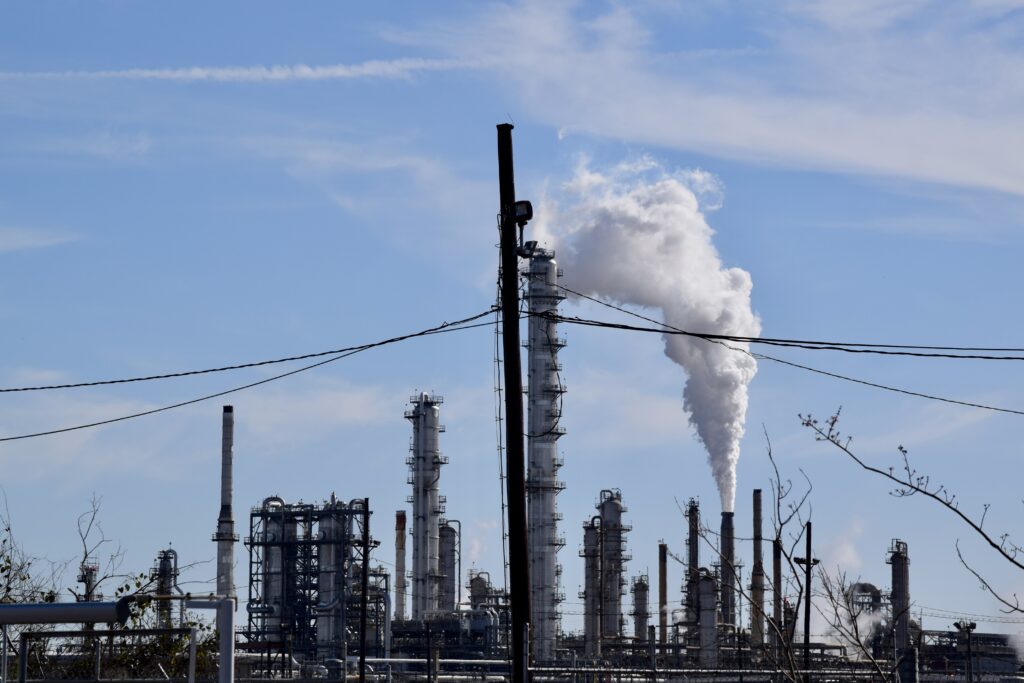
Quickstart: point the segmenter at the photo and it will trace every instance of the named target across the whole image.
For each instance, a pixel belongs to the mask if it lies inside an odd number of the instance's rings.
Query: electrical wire
[[[90,423],[38,432],[0,438],[0,443],[52,435],[106,425],[167,411],[241,391],[272,382],[378,347],[392,344],[414,338],[481,327],[492,326],[492,322],[469,324],[494,312],[493,307],[478,314],[452,322],[444,322],[439,325],[416,332],[386,339],[352,348],[315,363],[251,383],[173,404],[145,411]]]
[[[650,328],[561,316],[552,316],[548,314],[530,314],[553,318],[558,321],[594,327],[664,334],[680,334],[702,339],[710,343],[716,343],[734,351],[747,354],[757,359],[770,361],[824,376],[891,392],[949,404],[1015,415],[1024,415],[1024,411],[942,397],[865,380],[827,371],[775,357],[732,346],[724,341],[726,335],[701,335],[690,333],[626,309],[593,297],[586,296],[590,300],[618,311],[661,326],[660,328]],[[967,356],[951,356],[958,358],[967,358]],[[563,287],[567,291],[573,291]]]
[[[566,318],[559,316],[559,320],[581,324],[590,324],[618,326],[626,330],[660,332],[695,337],[711,341],[716,340],[769,345],[810,350],[825,350],[883,355],[982,360],[1024,360],[1024,356],[1004,356],[984,355],[995,353],[1024,353],[1024,348],[933,346],[898,344],[823,341],[700,333],[676,328],[598,298],[584,294],[560,284],[556,284],[560,289],[579,297],[658,325],[670,328],[671,332],[614,323],[606,323],[576,317]],[[954,351],[960,353],[930,353],[929,351]],[[906,351],[885,350],[887,349],[910,349]],[[986,352],[981,354],[968,352]]]

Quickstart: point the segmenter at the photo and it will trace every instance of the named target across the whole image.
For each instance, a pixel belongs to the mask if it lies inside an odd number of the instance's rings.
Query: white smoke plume
[[[721,205],[721,186],[712,175],[702,171],[668,172],[648,157],[601,173],[581,164],[562,199],[545,207],[540,228],[558,248],[558,258],[565,268],[566,286],[582,293],[661,311],[665,324],[693,332],[757,336],[761,323],[750,307],[751,277],[745,270],[724,267],[712,241],[713,233],[702,212],[701,200],[712,210]],[[678,335],[665,335],[665,354],[685,370],[684,406],[695,432],[708,451],[708,460],[719,489],[723,511],[732,511],[735,497],[736,471],[748,402],[748,385],[757,371],[756,361],[751,356],[714,343]]]

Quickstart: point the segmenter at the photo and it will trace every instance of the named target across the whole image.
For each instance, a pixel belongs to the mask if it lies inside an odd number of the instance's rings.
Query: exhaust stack
[[[659,630],[659,643],[663,645],[667,643],[667,628],[668,618],[667,595],[667,544],[663,542],[659,544]]]
[[[406,543],[407,525],[406,514],[404,510],[396,511],[395,530],[396,535],[395,540],[395,603],[394,621],[404,621],[406,617]]]
[[[736,622],[735,607],[735,573],[734,534],[734,512],[722,512],[721,519],[720,552],[721,596],[721,615],[723,623],[734,626]]]
[[[233,578],[234,562],[234,544],[239,540],[234,531],[234,524],[232,508],[232,500],[233,482],[232,478],[233,462],[233,442],[234,420],[233,406],[223,406],[222,430],[221,485],[221,505],[218,520],[217,531],[212,539],[217,543],[217,595],[224,597],[235,597],[235,590]]]
[[[753,494],[753,563],[751,578],[751,646],[755,653],[764,645],[764,583],[765,577],[763,564],[762,541],[762,489],[754,489]]]

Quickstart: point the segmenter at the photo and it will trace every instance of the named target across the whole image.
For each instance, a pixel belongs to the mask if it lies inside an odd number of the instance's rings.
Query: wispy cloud
[[[771,12],[756,2],[729,3],[736,21],[746,21],[758,44],[756,56],[702,60],[699,64],[678,57],[678,46],[660,43],[658,34],[672,35],[669,18],[640,9],[625,10],[618,6],[597,19],[580,4],[528,2],[496,6],[463,23],[431,26],[410,42],[484,65],[510,84],[503,91],[515,94],[516,105],[551,125],[609,138],[790,167],[896,177],[1024,195],[1024,169],[1014,161],[1024,154],[1024,139],[1017,133],[1024,92],[1019,76],[1024,59],[1012,29],[1019,21],[998,21],[1008,6],[979,4],[956,8],[910,0],[882,13],[858,9],[860,3],[793,2]],[[872,1],[870,8],[893,4]]]
[[[0,226],[0,254],[31,249],[36,249],[55,246],[75,241],[77,237],[68,233],[40,229],[6,226]]]
[[[354,64],[342,64],[311,66],[305,64],[261,66],[205,66],[155,69],[137,68],[114,70],[82,71],[0,72],[0,80],[130,80],[196,82],[249,82],[254,83],[271,82],[369,79],[373,78],[394,79],[408,78],[420,72],[447,70],[468,67],[465,62],[448,59],[403,58],[392,60],[371,60]]]

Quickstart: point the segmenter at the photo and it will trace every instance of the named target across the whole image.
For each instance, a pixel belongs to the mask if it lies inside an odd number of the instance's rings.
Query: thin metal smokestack
[[[406,617],[406,595],[407,591],[406,570],[406,544],[407,526],[406,513],[403,509],[396,512],[395,531],[396,535],[395,542],[395,549],[396,553],[395,564],[395,603],[394,621],[404,621]]]
[[[696,626],[699,618],[698,609],[699,554],[699,544],[700,540],[699,533],[700,519],[699,504],[695,498],[688,501],[687,513],[688,525],[687,548],[688,555],[686,583],[686,623]]]
[[[213,539],[217,544],[217,595],[227,597],[235,597],[235,589],[233,580],[234,560],[234,544],[239,540],[234,531],[234,524],[232,508],[232,498],[233,482],[232,478],[234,417],[233,406],[223,406],[222,429],[221,489],[221,503],[217,529]]]
[[[735,606],[735,583],[734,512],[722,512],[721,519],[720,551],[721,591],[721,614],[723,622],[730,625],[735,625],[736,621]]]
[[[764,574],[762,544],[762,489],[753,489],[753,565],[751,577],[751,646],[755,653],[764,645]]]
[[[667,628],[668,618],[667,595],[667,544],[661,542],[659,546],[659,642],[663,645],[667,643]]]
[[[777,536],[773,541],[773,598],[772,619],[773,623],[772,636],[773,645],[776,649],[776,657],[784,639],[788,639],[784,632],[784,625],[782,619],[782,547],[781,540]]]

